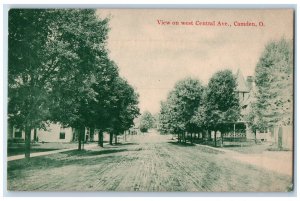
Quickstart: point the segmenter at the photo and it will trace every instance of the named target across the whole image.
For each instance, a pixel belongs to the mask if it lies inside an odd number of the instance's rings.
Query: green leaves
[[[236,79],[230,70],[226,70],[218,72],[211,78],[207,87],[204,87],[198,80],[189,78],[180,81],[176,84],[174,89],[170,92],[167,101],[161,103],[161,109],[159,117],[159,130],[163,133],[168,133],[168,132],[176,134],[184,132],[200,132],[209,129],[215,130],[216,129],[223,129],[226,123],[237,121],[240,117],[240,113],[239,100],[236,91]]]
[[[205,110],[207,122],[207,126],[212,130],[219,129],[223,130],[222,125],[225,123],[231,123],[239,120],[240,116],[240,111],[238,95],[236,91],[237,84],[236,79],[232,72],[229,70],[223,70],[215,73],[208,83],[206,101],[206,110]]]
[[[166,102],[161,102],[161,109],[159,117],[159,130],[164,133],[169,132],[174,133],[180,133],[193,128],[190,121],[193,116],[197,110],[200,104],[202,104],[202,96],[204,91],[204,87],[202,85],[198,80],[190,78],[186,78],[186,79],[179,81],[175,84],[175,87],[169,94]]]
[[[118,131],[127,130],[133,123],[133,119],[139,114],[138,97],[133,88],[123,79],[119,77],[117,65],[109,59],[106,47],[106,41],[108,33],[108,19],[101,19],[95,14],[95,10],[89,9],[12,9],[9,13],[9,98],[9,120],[14,125],[20,127],[42,127],[47,121],[59,122],[66,126],[79,127],[96,127],[100,129],[107,129],[112,128]]]
[[[48,77],[47,66],[45,65],[47,61],[44,49],[46,45],[47,35],[49,29],[45,22],[48,21],[48,14],[43,10],[17,9],[11,9],[9,13],[8,60],[8,104],[9,122],[20,128],[29,127],[40,127],[43,121],[45,121],[49,116],[49,112],[50,102],[47,97],[50,90],[48,83],[45,78]]]
[[[140,120],[139,127],[142,132],[146,132],[151,128],[154,126],[154,122],[155,120],[151,113],[147,111],[146,111],[141,115]]]
[[[267,44],[264,51],[257,64],[255,72],[255,82],[257,87],[256,100],[255,104],[253,108],[259,111],[257,118],[265,122],[267,126],[284,125],[291,125],[293,120],[293,115],[293,50],[292,43],[285,40],[284,38],[279,41],[273,41]]]

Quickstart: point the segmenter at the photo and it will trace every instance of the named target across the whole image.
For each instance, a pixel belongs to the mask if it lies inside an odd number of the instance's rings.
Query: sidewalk
[[[74,150],[78,149],[76,148],[70,148],[68,149],[63,149],[51,151],[41,152],[32,153],[30,154],[30,158],[37,157],[37,156],[41,156],[53,154],[63,152]],[[11,156],[7,157],[7,161],[11,161],[23,159],[26,157],[24,156],[26,155],[23,154],[19,155]],[[96,144],[84,144],[84,148],[85,150],[92,149],[96,147],[98,147],[98,145]]]

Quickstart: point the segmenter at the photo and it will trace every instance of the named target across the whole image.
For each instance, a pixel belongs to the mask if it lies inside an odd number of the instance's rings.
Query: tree
[[[171,131],[171,108],[168,102],[169,101],[162,101],[161,104],[160,111],[158,115],[158,129],[161,134],[173,133],[175,133]]]
[[[193,131],[198,133],[201,132],[203,134],[207,129],[207,125],[206,120],[207,122],[206,113],[206,108],[205,103],[204,103],[200,105],[197,110],[193,116],[190,121],[193,126]]]
[[[276,126],[291,125],[293,124],[293,47],[292,43],[284,39],[279,40],[281,41],[272,41],[267,44],[264,51],[261,56],[257,64],[255,71],[255,82],[257,87],[256,100],[254,104],[257,111],[261,111],[256,115],[267,125],[265,126],[271,128]],[[279,146],[281,149],[281,142],[279,142]]]
[[[135,91],[133,87],[124,79],[118,76],[113,84],[110,96],[111,96],[111,102],[114,107],[110,111],[110,122],[108,130],[110,134],[110,144],[112,144],[113,135],[119,135],[130,128],[134,123],[134,119],[139,115],[138,100],[138,95]]]
[[[45,126],[45,122],[49,117],[49,109],[51,106],[51,101],[49,101],[49,93],[51,90],[49,83],[52,79],[51,77],[56,73],[48,60],[46,48],[47,50],[48,33],[51,31],[48,25],[53,19],[53,15],[45,10],[39,9],[34,10],[26,9],[11,9],[9,12],[9,17],[8,56],[8,118],[9,123],[21,129],[25,129],[25,156],[28,160],[30,156],[30,150],[31,130],[34,128],[40,128]]]
[[[249,106],[249,112],[246,116],[246,119],[248,123],[248,125],[253,133],[254,133],[255,137],[255,144],[256,142],[256,137],[257,131],[267,130],[266,122],[264,122],[262,118],[261,111],[256,107],[255,103],[251,102]]]
[[[88,105],[87,111],[88,112],[85,118],[88,119],[86,126],[92,128],[92,130],[96,128],[99,132],[98,137],[98,145],[103,147],[103,131],[110,131],[111,122],[113,117],[113,112],[116,106],[115,103],[115,96],[113,93],[115,89],[114,86],[117,81],[115,80],[119,79],[118,68],[113,61],[107,60],[106,64],[99,66],[102,68],[99,68],[95,75],[96,82],[92,84],[92,88],[96,94],[95,98],[91,99]]]
[[[66,10],[58,10],[59,21],[63,22],[53,26],[50,36],[51,40],[50,47],[57,47],[60,44],[64,44],[71,53],[75,55],[77,59],[73,61],[67,66],[68,72],[60,71],[53,84],[53,99],[56,107],[52,112],[52,120],[61,123],[66,126],[70,126],[78,130],[78,148],[80,151],[84,138],[85,128],[90,125],[91,120],[94,120],[91,108],[91,105],[97,97],[97,93],[94,87],[97,83],[102,81],[98,78],[102,75],[102,79],[107,79],[107,70],[110,70],[110,61],[108,60],[107,51],[105,47],[105,44],[108,32],[108,23],[107,19],[102,20],[97,17],[94,10],[88,9],[70,9]],[[60,55],[60,53],[55,50],[49,52],[55,55]],[[62,61],[58,66],[65,64],[62,57]]]
[[[237,87],[236,78],[230,70],[223,70],[215,73],[209,81],[207,89],[205,115],[208,130],[209,129],[215,132],[215,147],[216,145],[216,131],[219,130],[221,131],[221,136],[228,128],[228,124],[236,122],[240,117],[240,111],[238,95],[236,91],[236,85]]]
[[[104,74],[107,64],[107,52],[105,48],[105,42],[108,32],[107,19],[101,20],[95,14],[95,10],[77,9],[58,10],[54,9],[45,10],[39,9],[35,10],[25,9],[12,9],[9,13],[9,104],[9,122],[25,130],[26,149],[25,155],[28,159],[30,155],[30,141],[31,129],[38,127],[43,127],[48,120],[62,123],[63,125],[75,127],[80,129],[79,142],[79,149],[81,149],[81,139],[84,128],[90,117],[88,108],[91,101],[95,99],[96,94],[92,87],[97,81],[95,77],[96,72],[102,68]]]
[[[141,132],[148,132],[148,130],[154,126],[154,118],[150,112],[149,111],[145,111],[141,116],[140,119],[140,123],[139,125]]]
[[[178,138],[180,142],[180,135],[184,134],[183,136],[185,141],[185,132],[193,132],[194,126],[193,122],[190,121],[201,103],[204,90],[204,88],[200,81],[191,78],[187,78],[176,82],[175,87],[169,94],[166,102],[162,102],[159,120],[160,121],[159,125],[159,130],[165,132],[169,132],[174,134],[178,134]]]

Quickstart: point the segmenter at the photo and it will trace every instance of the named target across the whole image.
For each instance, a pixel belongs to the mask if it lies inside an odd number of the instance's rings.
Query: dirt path
[[[225,153],[218,150],[200,146],[184,146],[179,144],[168,136],[164,136],[154,133],[150,133],[145,135],[128,137],[128,142],[115,146],[108,146],[104,149],[99,149],[97,146],[90,150],[82,152],[73,151],[65,152],[33,158],[28,165],[22,160],[12,161],[8,163],[8,189],[12,190],[31,191],[129,191],[158,192],[172,191],[207,192],[239,191],[246,192],[260,191],[267,192],[286,191],[291,184],[292,180],[290,176],[281,174],[263,169],[234,159],[229,157]]]

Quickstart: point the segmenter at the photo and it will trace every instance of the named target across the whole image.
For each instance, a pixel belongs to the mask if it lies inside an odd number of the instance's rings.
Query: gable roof
[[[241,69],[238,69],[236,77],[237,79],[237,91],[240,92],[248,92],[251,90],[248,87],[246,82],[240,70]]]

